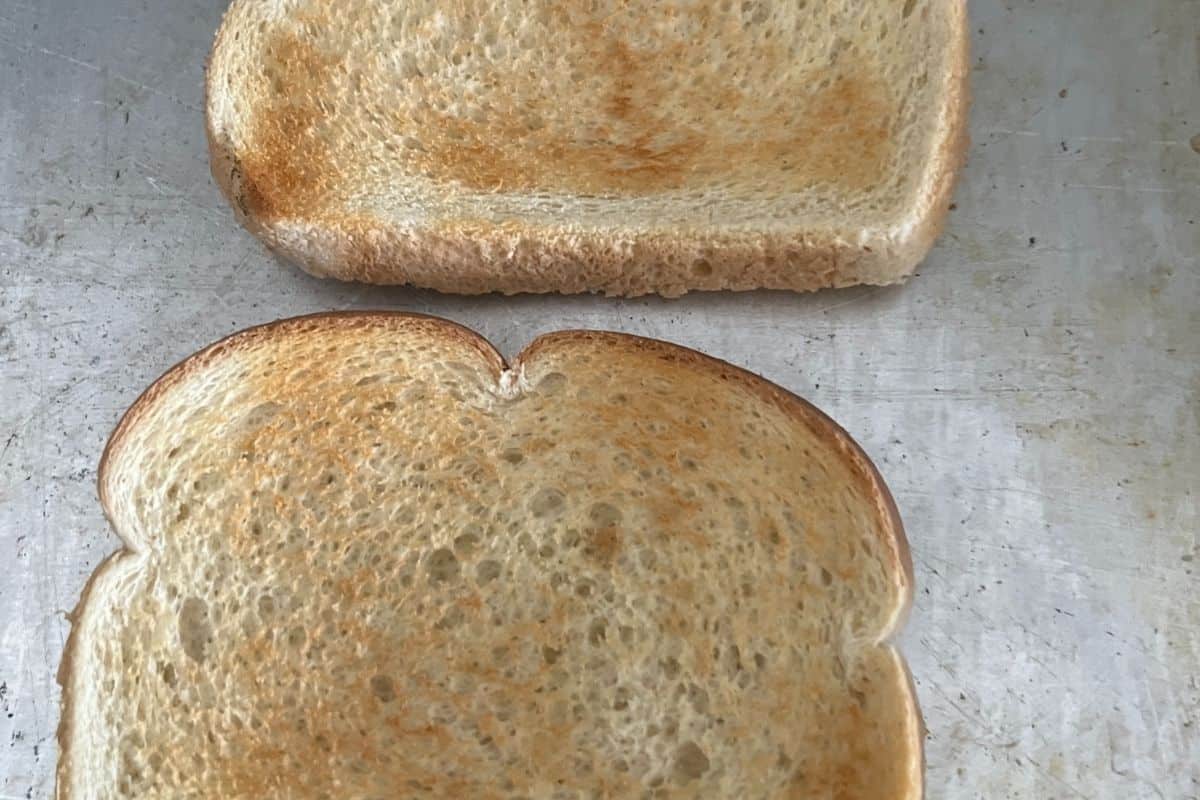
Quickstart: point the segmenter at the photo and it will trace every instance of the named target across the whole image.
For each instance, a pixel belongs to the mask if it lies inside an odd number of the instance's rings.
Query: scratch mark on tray
[[[844,308],[851,305],[860,303],[873,297],[890,287],[871,287],[871,288],[863,290],[856,296],[849,299],[833,303],[817,310],[817,313],[826,313],[833,310]]]
[[[66,53],[44,47],[25,47],[9,39],[2,39],[1,41],[23,53],[34,53],[58,59],[84,70],[97,74],[105,73],[105,68],[93,62],[77,58]],[[165,98],[191,111],[199,113],[203,110],[195,105],[187,102],[169,91],[142,82],[122,73],[107,71],[107,76],[126,84],[142,90]]]
[[[1143,187],[1116,185],[1092,184],[1066,184],[1064,188],[1071,189],[1083,189],[1105,191],[1116,191],[1136,193],[1165,194],[1175,194],[1177,190],[1157,187]]]
[[[1037,761],[1025,753],[1020,753],[1023,758],[1035,767],[1036,771],[1044,777],[1070,792],[1073,796],[1089,800],[1089,796],[1082,792],[1070,783],[1056,776],[1044,767]]]
[[[1043,135],[1041,132],[1029,130],[1016,130],[1000,128],[988,129],[986,133],[1000,135],[1026,137],[1035,138]]]
[[[164,196],[168,196],[168,193],[162,189],[156,181],[152,177],[148,176],[144,176],[145,179],[149,184],[159,195]]]

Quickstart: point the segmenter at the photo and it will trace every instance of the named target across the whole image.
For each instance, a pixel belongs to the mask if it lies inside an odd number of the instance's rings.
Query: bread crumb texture
[[[500,392],[500,358],[474,335],[437,320],[381,315],[300,319],[240,334],[176,368],[138,403],[113,439],[101,478],[106,511],[131,550],[99,571],[76,618],[69,654],[59,796],[78,798],[890,798],[919,796],[920,741],[907,675],[896,653],[880,642],[909,593],[898,537],[880,506],[878,485],[825,420],[760,380],[677,347],[609,334],[565,333],[542,338],[518,362],[518,391]]]
[[[872,2],[728,0],[669,3],[646,0],[499,2],[237,0],[227,14],[209,66],[208,117],[216,177],[253,230],[316,273],[381,282],[413,281],[451,290],[681,291],[685,289],[842,282],[895,279],[912,266],[905,248],[929,221],[956,165],[965,69],[965,13],[961,0],[876,0]],[[413,263],[421,256],[453,260],[448,273]],[[622,265],[640,270],[622,280]],[[578,263],[545,264],[551,256]]]

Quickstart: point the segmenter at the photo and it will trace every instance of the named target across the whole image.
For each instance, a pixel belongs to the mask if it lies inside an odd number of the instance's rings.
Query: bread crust
[[[950,70],[937,114],[940,128],[915,208],[897,227],[841,231],[790,222],[787,227],[747,230],[664,227],[597,227],[574,224],[568,211],[563,221],[551,224],[454,217],[435,218],[426,223],[401,223],[310,203],[292,204],[287,196],[268,198],[254,182],[246,178],[237,148],[214,118],[214,72],[210,67],[206,84],[206,130],[213,177],[241,223],[272,250],[314,276],[384,285],[412,285],[448,293],[601,293],[612,296],[660,295],[674,297],[693,291],[773,289],[808,291],[859,284],[886,285],[904,281],[925,257],[944,227],[950,197],[967,147],[969,41],[965,0],[938,0],[947,6],[953,32],[946,43]],[[210,62],[228,46],[236,2],[217,34]]]
[[[56,773],[55,797],[59,800],[67,800],[69,795],[65,778],[69,774],[72,755],[70,744],[74,739],[74,721],[72,711],[73,700],[71,682],[75,672],[75,659],[80,629],[77,622],[81,613],[88,605],[90,596],[101,578],[109,572],[116,563],[132,554],[129,544],[118,534],[123,546],[105,558],[86,582],[76,606],[66,617],[71,624],[56,676],[62,695],[60,717],[56,732],[56,739],[59,751]]]
[[[806,400],[742,368],[682,346],[621,333],[569,330],[545,334],[532,341],[513,359],[511,368],[488,340],[460,324],[430,316],[405,312],[378,311],[370,312],[325,312],[267,323],[232,334],[176,364],[148,387],[134,402],[119,422],[103,451],[98,472],[98,490],[103,509],[122,542],[122,548],[107,558],[90,578],[71,617],[72,623],[57,677],[63,691],[63,708],[57,735],[60,749],[56,797],[69,798],[65,777],[70,773],[74,724],[72,713],[76,659],[81,628],[76,624],[99,580],[124,558],[136,556],[140,548],[127,538],[114,519],[111,491],[107,483],[109,468],[130,434],[162,398],[188,376],[231,353],[270,339],[304,330],[326,335],[352,335],[357,328],[383,326],[423,330],[426,335],[466,344],[480,355],[499,386],[506,370],[519,376],[543,354],[584,342],[605,342],[616,352],[648,354],[665,362],[684,364],[728,382],[734,382],[763,401],[777,407],[836,448],[873,502],[877,528],[892,554],[898,601],[895,611],[875,643],[887,648],[903,669],[911,761],[906,768],[912,784],[906,797],[923,797],[923,728],[911,677],[903,661],[886,640],[901,627],[912,602],[913,570],[910,552],[897,506],[881,475],[864,451],[843,428]]]
[[[965,0],[956,0],[952,5],[955,35],[949,43],[951,70],[948,80],[949,87],[944,97],[943,115],[946,121],[946,132],[928,179],[927,190],[921,194],[926,197],[927,208],[921,215],[922,221],[917,227],[910,244],[913,269],[924,258],[943,231],[948,214],[951,199],[962,169],[965,165],[970,141],[968,122],[971,103],[970,86],[970,44],[968,11]]]

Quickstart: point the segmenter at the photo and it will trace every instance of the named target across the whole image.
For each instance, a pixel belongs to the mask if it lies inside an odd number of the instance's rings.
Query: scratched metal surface
[[[909,527],[919,586],[912,620],[901,640],[912,665],[927,723],[929,795],[935,798],[1200,798],[1200,262],[1200,58],[1195,0],[998,0],[973,4],[974,82],[973,145],[946,234],[916,279],[905,287],[791,295],[692,296],[675,302],[589,298],[461,298],[320,282],[276,262],[236,225],[209,179],[202,125],[202,65],[223,6],[219,0],[0,0],[0,679],[0,800],[51,795],[59,696],[55,674],[68,626],[64,617],[94,566],[117,545],[94,498],[95,469],[105,437],[128,404],[162,369],[225,333],[273,318],[322,309],[388,307],[445,315],[478,329],[510,354],[541,331],[571,326],[610,328],[670,339],[731,359],[813,399],[857,435],[889,480]]]

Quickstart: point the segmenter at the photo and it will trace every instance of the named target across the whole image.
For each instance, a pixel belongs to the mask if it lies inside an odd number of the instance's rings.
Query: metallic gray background
[[[0,0],[0,800],[52,793],[59,692],[54,677],[68,626],[64,617],[94,566],[117,545],[94,496],[95,469],[106,435],[135,396],[169,365],[225,333],[282,316],[335,308],[400,308],[446,316],[479,330],[510,356],[540,332],[566,327],[609,328],[673,340],[741,364],[814,400],[856,435],[884,472],[906,520],[917,567],[918,595],[902,644],[913,668],[927,724],[930,798],[1200,798],[1200,187],[1200,4],[1193,0],[982,0],[972,4],[974,106],[970,157],[943,240],[907,287],[834,291],[805,296],[771,293],[690,296],[674,302],[573,297],[464,298],[317,281],[279,263],[237,225],[209,178],[202,120],[202,67],[224,5],[220,0]]]

